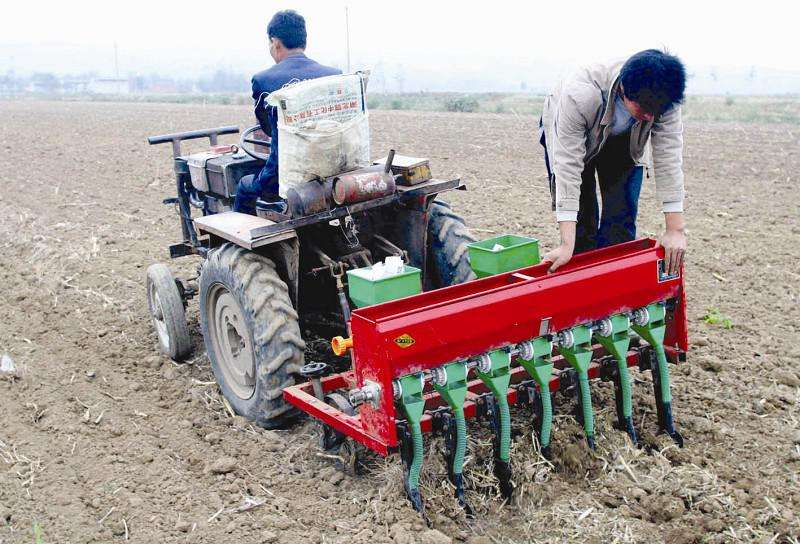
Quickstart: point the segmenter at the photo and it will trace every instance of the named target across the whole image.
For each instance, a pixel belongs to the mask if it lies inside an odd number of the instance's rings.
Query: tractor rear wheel
[[[476,277],[470,266],[468,249],[467,245],[475,240],[470,233],[463,218],[452,210],[445,202],[433,201],[429,209],[429,216],[427,229],[428,241],[428,261],[430,270],[429,275],[434,288],[444,287],[466,282]]]
[[[276,271],[274,263],[269,258],[229,243],[213,251],[203,265],[200,277],[200,319],[205,345],[215,377],[224,396],[236,413],[254,421],[266,428],[280,427],[296,414],[290,405],[285,403],[282,394],[284,388],[295,384],[295,377],[303,363],[305,343],[302,339],[298,323],[298,315],[292,306],[287,287]]]
[[[167,266],[160,263],[156,263],[147,268],[147,300],[154,327],[157,334],[160,349],[163,354],[177,361],[184,359],[193,350],[185,313],[184,303],[175,280]]]

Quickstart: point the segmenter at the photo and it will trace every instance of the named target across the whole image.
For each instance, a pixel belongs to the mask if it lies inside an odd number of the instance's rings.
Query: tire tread
[[[435,287],[444,287],[470,281],[476,277],[470,266],[468,248],[468,244],[476,241],[468,229],[463,218],[459,215],[446,203],[435,201],[431,204],[429,211],[428,234],[429,259],[433,264],[432,277]]]
[[[295,374],[303,364],[305,344],[301,337],[297,313],[292,306],[287,285],[279,278],[275,265],[269,258],[229,243],[213,251],[203,265],[200,282],[201,300],[201,317],[204,337],[209,358],[214,357],[204,313],[208,291],[213,283],[223,283],[232,293],[240,305],[251,328],[257,367],[255,392],[251,400],[228,399],[236,411],[267,428],[281,427],[296,415],[295,410],[283,400],[283,389],[295,383]],[[214,369],[218,382],[222,379],[222,373]],[[216,362],[212,360],[212,367],[216,366]]]

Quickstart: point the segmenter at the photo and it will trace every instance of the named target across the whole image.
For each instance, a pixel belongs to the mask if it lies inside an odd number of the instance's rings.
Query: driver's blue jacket
[[[252,78],[252,95],[257,108],[266,107],[266,117],[262,112],[256,111],[256,115],[265,133],[271,136],[271,145],[270,154],[266,164],[245,190],[249,193],[250,198],[257,198],[265,194],[278,195],[278,147],[277,108],[266,105],[263,100],[259,100],[263,94],[268,94],[295,80],[304,80],[311,79],[343,73],[339,69],[322,65],[308,58],[303,52],[286,58],[273,66],[256,74]]]

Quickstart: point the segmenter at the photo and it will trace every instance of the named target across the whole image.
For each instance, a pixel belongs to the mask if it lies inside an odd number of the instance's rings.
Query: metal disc
[[[220,284],[216,284],[212,287],[207,306],[205,310],[213,347],[217,356],[218,363],[227,383],[235,394],[242,399],[249,399],[254,394],[256,378],[255,360],[251,335],[242,311],[236,300],[227,288]]]

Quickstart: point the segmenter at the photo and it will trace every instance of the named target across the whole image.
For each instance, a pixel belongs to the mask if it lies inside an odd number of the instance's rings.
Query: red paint
[[[382,197],[394,193],[396,187],[394,178],[391,173],[385,173],[381,167],[371,167],[366,169],[340,175],[333,180],[333,200],[340,205],[360,202]]]

